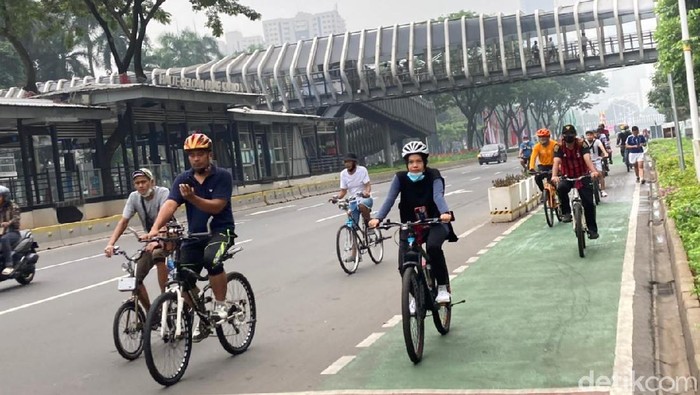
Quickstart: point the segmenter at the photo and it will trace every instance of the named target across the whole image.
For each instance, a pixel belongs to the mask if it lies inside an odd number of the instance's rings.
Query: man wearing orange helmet
[[[234,242],[235,235],[234,231],[235,227],[231,204],[233,181],[232,175],[227,171],[212,165],[212,141],[204,134],[198,132],[191,135],[185,140],[184,149],[189,161],[191,168],[178,176],[174,181],[168,199],[163,205],[147,237],[154,238],[173,215],[180,205],[185,204],[188,224],[188,232],[193,233],[209,232],[211,236],[200,240],[184,242],[180,250],[180,258],[178,264],[182,267],[187,267],[198,273],[205,267],[208,271],[210,284],[214,294],[215,302],[213,314],[222,322],[228,318],[228,308],[225,302],[227,281],[221,256]],[[202,334],[203,338],[209,334]]]
[[[546,173],[541,173],[535,176],[535,181],[540,191],[544,190],[543,178],[550,179],[553,165],[554,153],[557,142],[550,141],[551,137],[550,130],[543,128],[537,131],[536,135],[539,141],[534,147],[529,164],[529,170],[534,172],[536,163],[539,161],[538,170],[541,172],[548,172]]]

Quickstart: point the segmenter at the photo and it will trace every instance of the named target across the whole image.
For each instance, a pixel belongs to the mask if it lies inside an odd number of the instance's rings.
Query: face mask
[[[577,136],[571,135],[567,135],[565,136],[564,137],[564,141],[567,143],[573,143],[575,141],[576,137]]]
[[[424,176],[423,172],[408,172],[408,176],[409,178],[412,182],[416,182],[421,180],[425,177]]]
[[[548,140],[544,142],[540,142],[541,145],[543,146],[547,146],[549,144],[549,140]]]
[[[154,191],[152,187],[150,187],[145,193],[141,193],[140,195],[145,198],[146,198],[152,195]]]

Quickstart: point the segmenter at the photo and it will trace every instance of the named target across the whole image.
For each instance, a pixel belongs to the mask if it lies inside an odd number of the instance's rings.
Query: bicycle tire
[[[257,314],[254,294],[250,283],[243,274],[236,272],[227,273],[227,285],[226,302],[231,306],[229,309],[229,319],[220,325],[216,325],[216,333],[222,347],[228,352],[233,355],[237,355],[246,351],[251,343],[255,333],[257,318]],[[233,344],[229,341],[229,337],[238,338],[242,336],[240,343]],[[236,291],[243,289],[243,296]],[[241,286],[236,290],[234,284],[238,284]],[[247,327],[244,331],[240,331],[243,326]],[[228,332],[229,328],[233,333]],[[239,295],[245,298],[241,299]]]
[[[155,323],[158,329],[150,331],[150,336],[145,336],[144,351],[146,362],[149,372],[155,381],[162,385],[167,386],[175,384],[181,379],[185,372],[188,365],[191,354],[192,346],[192,316],[183,308],[181,313],[183,322],[182,330],[179,337],[175,339],[175,326],[177,311],[177,294],[170,292],[166,292],[158,297],[153,303],[148,313],[146,321],[146,328],[153,328]],[[154,346],[161,344],[167,344],[167,351],[173,351],[174,347],[170,344],[182,342],[184,348],[175,372],[171,374],[163,373],[156,363],[166,360],[166,358],[153,358]],[[161,312],[163,308],[166,312],[166,318],[164,323],[168,328],[162,328],[162,319]],[[164,333],[161,337],[161,331]]]
[[[424,331],[425,305],[423,301],[424,294],[416,272],[412,267],[408,267],[403,271],[402,282],[402,322],[405,344],[407,353],[411,361],[415,364],[421,362],[424,346]],[[410,303],[412,296],[415,301],[415,313],[411,315],[410,308]]]
[[[380,229],[371,229],[365,228],[365,239],[367,243],[367,247],[370,257],[375,264],[379,264],[383,259],[384,250],[383,245],[383,237]],[[374,231],[373,235],[369,234]]]
[[[561,222],[563,218],[563,215],[562,215],[560,202],[557,194],[555,194],[553,198],[554,204],[555,202],[555,206],[553,209],[558,222]]]
[[[581,258],[585,257],[585,232],[583,228],[582,217],[582,208],[579,204],[575,204],[573,208],[574,223],[576,238],[577,236],[578,251]]]
[[[551,210],[549,200],[550,200],[549,193],[550,195],[549,190],[545,188],[543,192],[543,199],[544,211],[547,224],[549,227],[553,227],[554,224],[553,219],[553,211]]]
[[[450,328],[451,320],[451,303],[444,304],[440,304],[433,302],[432,315],[434,324],[437,330],[441,335],[445,335],[449,332]],[[437,290],[437,285],[435,281],[432,282],[433,290]],[[434,302],[436,295],[436,291],[434,295],[430,295]],[[451,294],[451,288],[449,284],[447,284],[448,290]]]
[[[343,225],[338,229],[336,240],[336,246],[337,256],[341,267],[347,274],[351,274],[355,273],[359,265],[360,254],[357,237],[354,231],[350,227]],[[352,256],[352,251],[355,251],[354,258],[348,262],[344,261]],[[347,251],[349,247],[350,256],[346,257],[343,253]],[[347,245],[348,240],[351,245]],[[343,244],[341,247],[341,241]]]
[[[113,324],[113,338],[115,346],[119,354],[124,358],[128,360],[134,360],[138,358],[143,350],[144,340],[143,331],[146,319],[146,315],[139,304],[138,311],[133,300],[128,300],[121,305],[116,311]],[[125,325],[121,325],[123,316],[126,320]],[[126,335],[123,339],[121,335]]]
[[[593,183],[593,192],[595,204],[596,206],[599,205],[601,197],[600,194],[599,180],[594,180]]]

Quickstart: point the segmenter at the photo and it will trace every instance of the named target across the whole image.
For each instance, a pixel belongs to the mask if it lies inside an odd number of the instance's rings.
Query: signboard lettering
[[[183,78],[179,76],[161,74],[156,77],[155,85],[166,86],[172,86],[193,89],[221,92],[244,92],[245,90],[243,84],[239,83],[223,81],[215,81],[190,78]]]

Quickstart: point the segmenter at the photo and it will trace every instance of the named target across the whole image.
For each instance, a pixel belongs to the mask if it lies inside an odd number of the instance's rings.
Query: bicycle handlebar
[[[589,174],[574,178],[572,178],[564,176],[558,177],[561,179],[568,181],[573,181],[573,182],[581,180],[587,178],[591,178],[591,175]]]
[[[404,223],[396,222],[392,222],[388,219],[383,223],[376,227],[382,229],[388,230],[392,227],[400,227],[406,229],[409,227],[423,225],[435,225],[442,224],[441,218],[428,218],[423,220],[413,221],[409,221]]]

